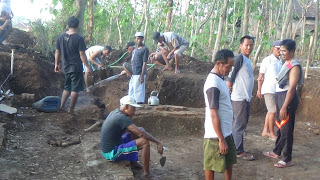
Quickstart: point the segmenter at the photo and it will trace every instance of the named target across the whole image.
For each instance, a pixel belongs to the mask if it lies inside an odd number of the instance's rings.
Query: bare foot
[[[141,175],[141,179],[144,180],[154,180],[158,179],[158,177],[154,175],[150,172],[151,173],[145,174],[144,173]]]
[[[175,72],[176,74],[180,74],[180,71],[179,70],[175,70]]]
[[[142,169],[143,167],[140,163],[136,162],[130,162],[131,169]]]
[[[77,114],[74,112],[75,111],[70,109],[68,112],[70,114],[74,116]]]
[[[277,137],[278,136],[276,136],[273,134],[274,135],[270,135],[269,138],[270,140],[275,141],[276,141]]]
[[[162,70],[162,71],[171,70],[172,70],[172,67],[168,66],[165,66]]]
[[[264,137],[265,136],[269,137],[271,135],[267,132],[263,131],[261,136]]]

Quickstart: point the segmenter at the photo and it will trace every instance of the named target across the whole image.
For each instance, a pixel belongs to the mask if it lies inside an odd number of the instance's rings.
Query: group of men
[[[254,39],[250,36],[245,36],[240,39],[241,53],[235,57],[232,51],[225,49],[218,51],[215,57],[215,65],[208,76],[204,86],[205,107],[204,160],[204,167],[206,179],[213,179],[215,172],[225,172],[225,179],[231,179],[232,171],[232,165],[236,163],[237,159],[254,160],[254,156],[244,149],[244,140],[243,136],[247,126],[254,82],[253,69],[249,58],[254,46]],[[189,45],[187,41],[176,34],[171,32],[165,33],[154,32],[153,38],[158,45],[158,51],[149,55],[149,50],[143,43],[144,33],[138,32],[135,35],[135,42],[127,42],[126,49],[132,53],[131,63],[125,63],[122,74],[126,73],[130,78],[128,95],[120,99],[120,108],[111,112],[103,123],[101,133],[101,149],[103,157],[110,161],[129,160],[134,167],[139,167],[143,168],[142,179],[151,179],[155,177],[149,170],[150,148],[149,141],[156,143],[159,155],[163,153],[163,146],[161,142],[148,133],[142,128],[136,127],[130,118],[134,115],[137,107],[144,102],[145,80],[147,72],[146,63],[149,59],[166,66],[162,70],[171,70],[170,59],[175,58],[175,73],[180,73],[179,66],[179,58]],[[265,127],[261,135],[267,135],[272,140],[277,140],[273,151],[262,153],[266,156],[280,160],[273,166],[282,168],[290,166],[291,162],[295,113],[298,103],[296,86],[303,83],[301,66],[298,60],[294,57],[295,49],[295,41],[288,39],[281,41],[275,41],[272,47],[273,53],[262,61],[258,82],[258,90],[257,95],[260,99],[264,96],[268,111],[265,122]],[[62,97],[61,109],[63,110],[67,99],[71,94],[70,113],[74,113],[74,109],[78,96],[78,92],[83,90],[83,66],[85,70],[85,77],[91,74],[92,70],[101,68],[101,62],[97,60],[98,56],[106,55],[111,51],[111,47],[93,46],[86,51],[83,37],[77,34],[77,29],[79,22],[77,18],[71,17],[68,21],[69,30],[59,35],[57,39],[55,58],[55,72],[60,72],[59,60],[62,59],[62,65],[66,80]],[[279,129],[277,137],[274,133],[273,124],[276,111],[276,124]],[[138,163],[138,150],[141,150],[142,166]],[[285,63],[281,68],[280,54]],[[284,158],[280,158],[282,153]]]
[[[253,69],[249,57],[253,49],[254,43],[254,39],[249,36],[245,36],[240,39],[240,44],[241,54],[235,57],[231,51],[226,49],[218,51],[215,57],[215,65],[208,76],[204,86],[204,94],[206,107],[204,145],[204,167],[206,179],[214,179],[214,172],[225,172],[225,179],[231,179],[232,171],[232,165],[236,163],[237,159],[250,160],[255,160],[254,156],[244,149],[244,141],[243,137],[249,118],[250,104],[254,82]],[[286,39],[282,41],[274,41],[272,48],[272,54],[263,60],[260,68],[257,96],[260,98],[264,97],[268,112],[266,116],[264,129],[261,136],[268,136],[271,140],[275,141],[275,147],[273,151],[263,152],[264,155],[279,160],[274,165],[275,167],[282,168],[291,166],[293,139],[293,134],[295,119],[295,114],[298,104],[298,98],[296,90],[297,85],[301,85],[303,82],[302,70],[300,62],[294,56],[296,45],[295,41],[290,39]],[[274,133],[274,120],[279,130],[276,136]],[[282,58],[285,62],[283,67],[280,58],[280,53]],[[227,79],[225,83],[224,79],[225,75]],[[274,119],[276,113],[276,122]]]

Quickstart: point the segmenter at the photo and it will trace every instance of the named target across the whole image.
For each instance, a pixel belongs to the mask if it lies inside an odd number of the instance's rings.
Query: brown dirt
[[[1,84],[10,72],[11,49],[16,49],[15,58],[14,75],[5,83],[4,88],[13,91],[15,96],[7,100],[0,101],[18,109],[17,115],[10,115],[0,112],[0,123],[4,123],[5,135],[4,147],[0,147],[0,167],[0,179],[126,179],[139,178],[141,171],[134,170],[133,174],[125,165],[115,166],[102,160],[99,149],[100,127],[96,128],[89,132],[83,130],[98,120],[102,122],[106,114],[119,106],[119,99],[127,94],[129,78],[125,76],[98,86],[91,93],[80,93],[79,100],[76,108],[77,116],[72,116],[66,113],[43,113],[35,111],[31,106],[32,101],[21,100],[20,93],[34,93],[37,100],[49,95],[61,95],[64,80],[62,74],[53,73],[53,63],[33,51],[33,39],[29,34],[13,29],[14,35],[9,38],[11,45],[6,46],[0,45],[0,76]],[[159,91],[160,104],[175,106],[146,107],[138,111],[134,121],[137,125],[142,126],[162,141],[169,150],[164,153],[167,158],[167,163],[163,168],[159,164],[160,156],[156,153],[154,144],[151,145],[151,171],[165,179],[203,179],[202,160],[203,127],[204,113],[203,94],[202,90],[204,82],[208,73],[213,67],[213,63],[206,63],[184,55],[181,61],[181,74],[174,74],[173,71],[163,73],[160,66],[156,66],[148,72],[146,94],[146,103],[151,91],[155,90]],[[319,155],[319,126],[320,120],[318,112],[320,108],[319,79],[320,75],[319,70],[312,69],[310,76],[304,85],[299,89],[300,103],[295,131],[295,139],[293,153],[294,167],[283,169],[277,169],[271,166],[276,161],[263,157],[261,152],[272,149],[274,143],[260,137],[263,125],[265,112],[264,102],[254,97],[251,106],[251,115],[245,138],[245,145],[258,159],[252,162],[239,161],[234,167],[234,179],[318,179],[319,175],[317,168],[320,164]],[[57,139],[80,138],[82,143],[66,147],[53,147],[48,144],[49,140]],[[126,51],[122,50],[115,50],[105,60],[105,66],[117,60]],[[122,70],[107,68],[103,73],[106,78],[118,73]],[[124,61],[131,61],[128,53],[117,65],[121,66]],[[222,179],[222,174],[217,174],[218,179]],[[252,94],[256,95],[256,89]]]

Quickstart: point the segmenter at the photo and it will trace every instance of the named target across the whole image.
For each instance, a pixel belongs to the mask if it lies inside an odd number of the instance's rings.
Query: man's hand
[[[259,88],[257,91],[257,95],[256,95],[259,99],[263,99],[262,98],[261,90]]]
[[[102,65],[100,64],[97,65],[99,70],[103,69],[102,68]]]
[[[142,75],[140,75],[139,80],[140,83],[142,84],[144,81],[144,76]]]
[[[163,153],[163,145],[160,143],[158,143],[157,146],[157,150],[160,155],[164,154]]]
[[[171,54],[170,52],[167,56],[168,61],[170,59],[171,59],[172,52]]]
[[[219,140],[219,144],[220,154],[225,155],[223,154],[227,154],[228,150],[228,146],[225,140],[226,139],[221,139],[223,140]]]
[[[54,71],[57,72],[55,73],[61,72],[60,66],[59,65],[55,65]]]
[[[288,115],[287,112],[287,108],[281,108],[280,111],[279,116],[280,120],[284,120]]]

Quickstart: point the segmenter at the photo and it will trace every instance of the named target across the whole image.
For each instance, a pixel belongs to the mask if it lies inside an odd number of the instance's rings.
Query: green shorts
[[[64,90],[69,92],[71,91],[76,92],[83,91],[84,89],[84,80],[83,73],[81,72],[71,72],[73,73],[69,73],[65,74],[65,81]]]
[[[224,172],[226,168],[231,166],[237,162],[235,145],[233,140],[232,135],[229,136],[225,138],[225,139],[228,146],[228,153],[224,155],[221,155],[220,152],[219,147],[219,143],[218,139],[211,139],[205,138],[203,148],[204,146],[204,170],[211,170],[217,172]]]

